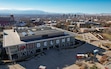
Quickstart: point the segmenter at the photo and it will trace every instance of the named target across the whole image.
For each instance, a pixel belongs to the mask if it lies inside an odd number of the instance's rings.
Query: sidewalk
[[[13,64],[15,65],[8,65],[9,69],[27,69],[22,66],[18,64]]]

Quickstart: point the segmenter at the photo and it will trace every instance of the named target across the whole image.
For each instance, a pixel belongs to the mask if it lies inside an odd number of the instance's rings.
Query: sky
[[[0,10],[8,9],[9,10],[40,10],[48,12],[59,13],[111,13],[111,7],[110,9],[111,5],[111,0],[0,0]]]

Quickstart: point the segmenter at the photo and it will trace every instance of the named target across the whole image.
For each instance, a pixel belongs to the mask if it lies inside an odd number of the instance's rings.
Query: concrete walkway
[[[13,64],[15,65],[8,65],[9,69],[27,69],[22,66],[18,64]]]

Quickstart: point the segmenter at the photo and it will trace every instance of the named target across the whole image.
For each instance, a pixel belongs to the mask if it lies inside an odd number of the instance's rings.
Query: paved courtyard
[[[47,49],[46,54],[42,54],[36,57],[35,57],[32,59],[28,61],[20,62],[18,63],[27,69],[37,69],[40,65],[44,65],[48,68],[46,69],[62,69],[68,66],[70,66],[74,64],[76,60],[76,54],[79,53],[85,53],[93,50],[98,48],[101,52],[102,51],[104,50],[100,49],[97,47],[86,43],[86,44],[83,45],[77,48],[73,49],[64,49],[59,51],[55,49],[48,50]]]
[[[75,69],[74,63],[75,65],[76,58],[76,54],[79,53],[85,53],[91,51],[95,49],[99,49],[100,51],[104,51],[104,50],[99,48],[96,46],[95,46],[87,43],[83,45],[74,49],[63,49],[59,51],[56,49],[47,50],[46,49],[45,54],[41,54],[37,56],[32,58],[32,59],[25,61],[21,62],[17,62],[17,64],[19,64],[25,68],[28,69],[39,69],[37,68],[41,65],[45,65],[47,68],[48,69],[68,69],[66,68],[71,69],[67,67],[72,67],[73,68],[74,67]],[[0,69],[11,69],[10,66],[7,65],[3,66],[0,65]]]

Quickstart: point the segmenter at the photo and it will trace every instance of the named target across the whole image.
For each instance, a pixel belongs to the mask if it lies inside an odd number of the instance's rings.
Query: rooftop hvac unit
[[[25,32],[22,32],[23,37],[24,36],[25,36],[29,35]]]
[[[36,31],[36,29],[32,29],[32,31]]]
[[[33,34],[35,33],[30,30],[28,30],[28,34],[31,35],[35,35]]]

